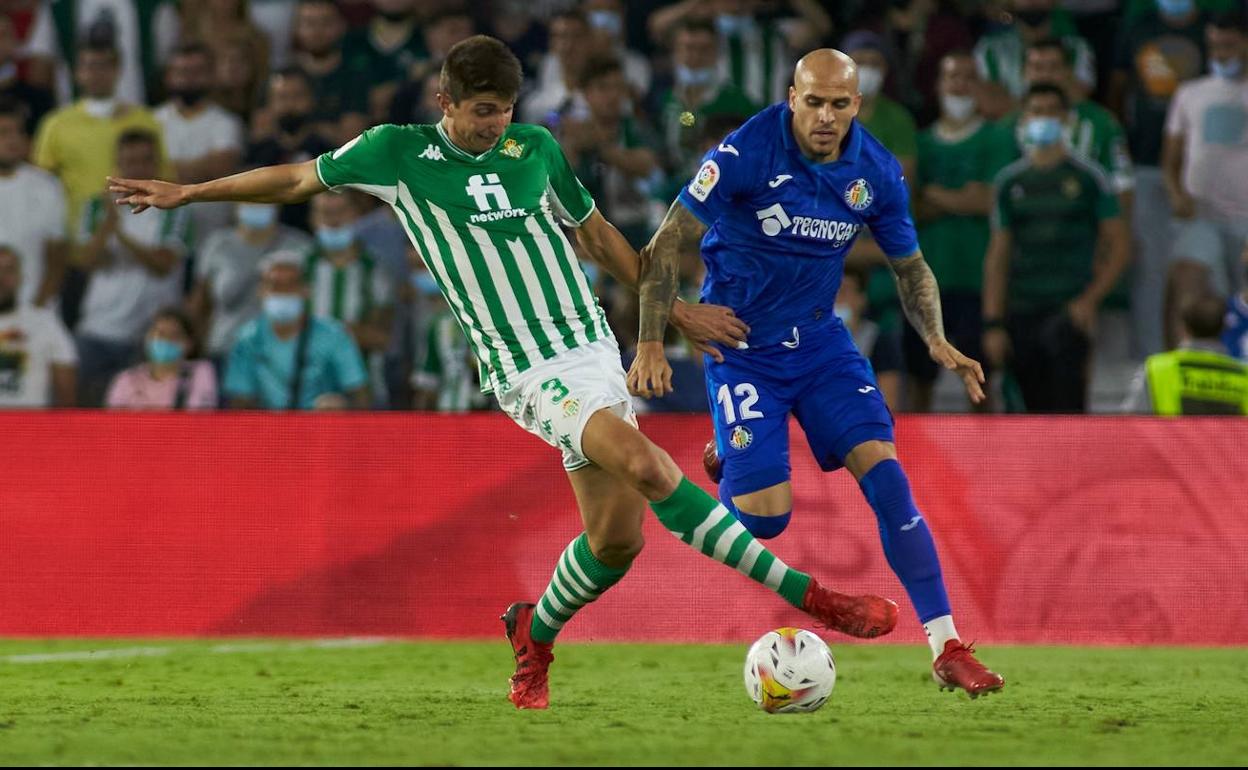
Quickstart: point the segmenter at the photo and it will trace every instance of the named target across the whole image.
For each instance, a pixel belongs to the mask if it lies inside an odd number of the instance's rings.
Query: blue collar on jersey
[[[842,163],[851,164],[858,162],[862,146],[862,133],[855,118],[851,122],[848,137],[848,141],[844,143],[839,158],[835,161],[828,163],[817,163],[806,157],[798,146],[792,130],[793,111],[786,103],[780,113],[780,119],[782,127],[781,133],[785,149],[807,165],[816,168],[825,166],[832,167]]]

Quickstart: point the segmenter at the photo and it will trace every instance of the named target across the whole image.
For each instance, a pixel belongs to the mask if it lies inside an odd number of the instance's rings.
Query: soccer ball
[[[767,633],[753,644],[747,654],[744,669],[744,677],[747,693],[762,710],[771,713],[812,712],[821,707],[831,694],[836,680],[836,666],[830,650],[823,640],[807,629],[781,628]]]

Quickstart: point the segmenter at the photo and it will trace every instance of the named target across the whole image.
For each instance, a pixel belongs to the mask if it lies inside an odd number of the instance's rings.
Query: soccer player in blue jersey
[[[975,403],[984,399],[981,365],[958,352],[944,337],[937,284],[918,247],[906,186],[898,161],[854,119],[862,99],[854,61],[839,51],[821,48],[798,62],[788,101],[761,111],[707,154],[697,174],[680,195],[642,256],[640,343],[628,382],[636,396],[662,396],[672,387],[662,339],[677,286],[677,266],[683,254],[700,248],[707,270],[702,299],[731,308],[750,328],[747,342],[707,360],[706,377],[714,421],[721,501],[756,538],[776,537],[789,522],[792,506],[788,452],[788,415],[796,415],[823,470],[850,469],[876,514],[886,559],[907,590],[932,645],[936,682],[975,695],[1000,689],[1005,680],[982,665],[957,635],[932,535],[915,504],[893,444],[893,422],[871,370],[833,310],[846,256],[858,233],[866,227],[889,258],[908,319],[921,334],[934,361],[958,373]]]

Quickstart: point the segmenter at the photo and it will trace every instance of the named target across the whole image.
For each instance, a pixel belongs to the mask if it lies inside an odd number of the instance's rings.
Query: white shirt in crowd
[[[209,154],[230,150],[243,153],[244,129],[241,120],[235,115],[216,104],[208,103],[196,114],[188,118],[180,113],[173,102],[167,102],[155,110],[154,116],[162,126],[165,147],[171,161],[175,163],[194,160]],[[193,203],[188,207],[193,225],[196,250],[201,245],[208,234],[231,223],[234,205],[226,202]]]
[[[180,304],[184,277],[189,217],[185,209],[162,210],[151,208],[137,214],[120,212],[119,227],[129,238],[146,247],[164,246],[173,250],[179,255],[178,263],[167,275],[161,276],[148,269],[111,235],[106,246],[110,263],[92,272],[77,329],[78,333],[112,342],[131,343],[141,339],[155,315],[166,306]],[[84,220],[79,242],[86,243],[95,227],[101,205],[110,205],[97,198],[84,207]]]
[[[22,268],[22,282],[17,304],[32,304],[44,278],[45,264],[45,247],[47,243],[66,240],[65,226],[66,200],[61,184],[57,178],[47,172],[24,162],[9,176],[0,175],[0,244],[12,248],[18,255]]]
[[[14,311],[0,314],[0,408],[43,408],[52,405],[52,381],[51,370],[53,365],[74,366],[77,362],[76,350],[67,329],[53,310],[20,304]]]

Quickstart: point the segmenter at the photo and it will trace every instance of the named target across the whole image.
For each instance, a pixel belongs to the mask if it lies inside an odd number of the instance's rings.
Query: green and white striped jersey
[[[483,368],[482,390],[509,391],[517,374],[569,350],[611,336],[604,314],[557,219],[570,226],[580,226],[594,210],[594,201],[576,177],[555,140],[544,127],[512,123],[492,149],[475,156],[453,144],[440,124],[377,126],[317,160],[317,172],[326,187],[353,187],[391,204],[413,244],[441,288]]]

